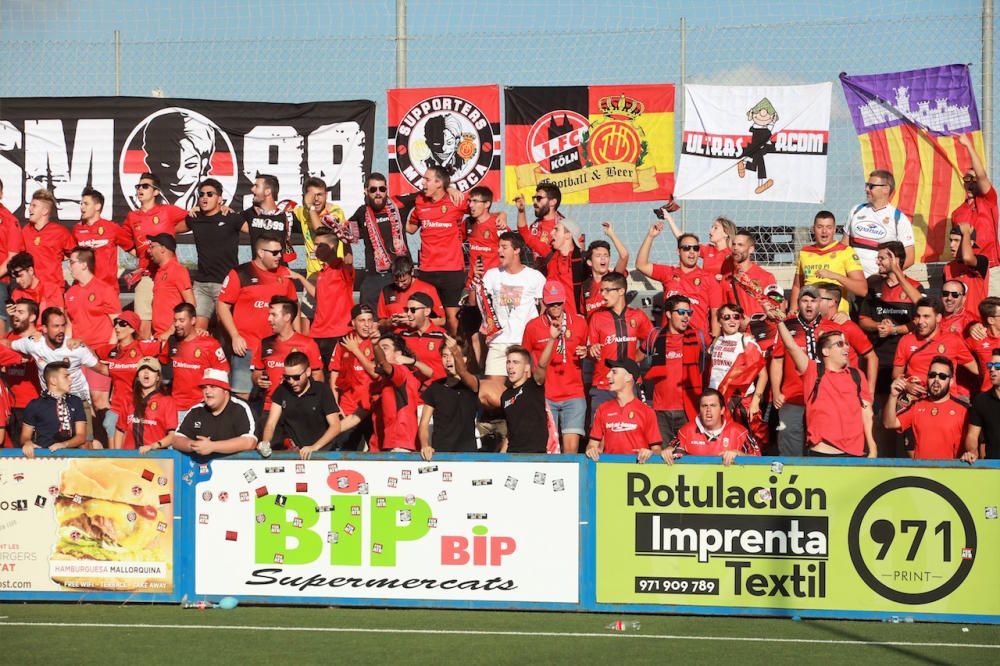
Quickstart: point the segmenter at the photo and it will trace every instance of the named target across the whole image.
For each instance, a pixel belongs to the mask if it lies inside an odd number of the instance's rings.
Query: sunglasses
[[[124,320],[118,319],[117,319],[113,322],[115,327],[131,327],[131,324],[130,324]]]
[[[976,180],[975,176],[974,176],[967,175],[963,176],[963,182],[966,183],[970,183],[975,181]]]
[[[690,316],[694,313],[693,309],[677,308],[670,312],[683,316]]]
[[[942,297],[958,298],[964,294],[958,291],[954,291],[942,290]]]
[[[406,306],[405,311],[412,314],[424,309],[428,309],[428,306],[422,306],[416,307]]]
[[[140,183],[135,185],[135,189],[136,191],[148,189],[156,189],[156,187],[149,183]]]
[[[17,280],[25,271],[13,271],[8,275],[15,280]]]
[[[889,184],[865,182],[865,189],[873,189],[877,187],[889,186],[887,185]]]
[[[533,202],[534,201],[541,201],[547,199],[547,197],[539,195],[536,195],[532,197]]]
[[[938,379],[945,380],[950,379],[952,375],[947,373],[936,372],[930,371],[932,372],[928,372],[928,380]]]
[[[280,250],[272,250],[264,248],[261,248],[261,251],[271,254],[274,257],[279,257],[282,255],[283,251],[279,249]]]
[[[373,194],[376,193],[387,193],[387,186],[371,186],[367,188],[368,192]]]
[[[1000,362],[987,362],[985,365],[988,370],[1000,370]]]
[[[217,196],[217,193],[216,193],[212,191],[199,191],[197,196],[204,198],[211,198]]]
[[[742,316],[738,314],[727,314],[719,316],[722,321],[730,321],[734,320],[738,321],[742,319]]]
[[[283,374],[283,379],[285,382],[300,381],[306,373],[302,372],[297,374]]]
[[[696,251],[700,249],[700,246],[696,244],[692,245],[683,245],[679,246],[679,250],[687,252],[688,251]]]

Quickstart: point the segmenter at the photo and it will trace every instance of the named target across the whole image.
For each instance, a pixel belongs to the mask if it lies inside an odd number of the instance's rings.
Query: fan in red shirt
[[[407,329],[410,317],[406,310],[411,295],[417,292],[423,292],[431,297],[433,304],[432,322],[439,325],[445,323],[442,314],[444,310],[437,291],[433,286],[414,276],[414,266],[409,256],[399,256],[393,262],[392,268],[393,282],[380,289],[377,305],[377,319],[381,329],[399,333]]]
[[[610,241],[598,240],[591,242],[584,255],[591,274],[589,278],[584,281],[581,289],[583,305],[580,312],[589,320],[593,313],[605,306],[604,296],[601,292],[601,282],[605,275],[613,271],[624,274],[628,272],[629,252],[615,232],[612,223],[606,221],[601,223],[602,228]],[[612,269],[611,263],[611,242],[620,256]]]
[[[500,260],[498,255],[499,235],[509,230],[505,212],[493,213],[489,210],[494,198],[492,190],[484,186],[478,186],[470,189],[468,202],[471,225],[468,236],[469,250],[469,271],[465,287],[470,287],[476,269],[483,275],[487,270],[500,266]]]
[[[935,299],[924,297],[917,302],[913,320],[914,330],[901,338],[897,347],[893,365],[892,380],[902,377],[906,380],[909,397],[918,399],[926,396],[927,390],[922,378],[926,377],[932,359],[939,355],[952,359],[956,366],[965,368],[969,373],[978,377],[979,369],[975,359],[961,337],[944,331],[940,328],[943,309],[941,302]],[[954,382],[951,387],[952,395],[968,397],[968,389]]]
[[[664,226],[662,222],[657,221],[652,224],[638,252],[636,260],[636,268],[645,275],[662,284],[664,301],[677,294],[687,297],[693,310],[690,325],[694,330],[700,333],[705,341],[718,334],[717,309],[722,303],[722,293],[718,282],[713,275],[698,267],[699,247],[698,236],[688,233],[680,234],[677,241],[679,265],[673,266],[652,263],[649,259],[654,239],[662,233]]]
[[[642,379],[638,363],[628,358],[618,361],[612,360],[607,363],[609,369],[607,379],[610,388],[616,398],[602,403],[593,417],[589,442],[585,452],[588,458],[598,462],[601,453],[614,454],[637,455],[638,463],[645,463],[653,453],[661,453],[661,438],[655,412],[636,396],[636,386]]]
[[[139,206],[138,210],[132,210],[127,216],[123,226],[127,241],[132,246],[139,263],[138,270],[133,273],[130,280],[135,289],[135,309],[143,323],[142,337],[150,337],[152,329],[152,290],[153,286],[150,271],[152,261],[149,252],[149,237],[164,233],[171,236],[188,231],[186,220],[188,211],[173,205],[161,203],[160,179],[156,175],[147,172],[141,175],[135,187],[135,199]]]
[[[375,405],[374,419],[376,444],[369,450],[392,452],[411,452],[416,450],[416,440],[418,428],[417,409],[419,401],[420,380],[411,372],[410,365],[425,374],[430,370],[412,355],[401,338],[393,333],[382,337],[374,347],[374,363],[362,355],[356,355],[373,379],[372,390],[378,399]]]
[[[551,244],[553,231],[558,220],[564,216],[558,211],[561,201],[561,191],[557,185],[550,183],[538,184],[533,200],[533,210],[536,220],[529,226],[526,219],[524,197],[518,194],[514,200],[517,210],[517,230],[536,257],[536,266],[541,267],[545,259],[553,252]]]
[[[944,332],[964,337],[971,325],[979,321],[978,313],[974,315],[966,308],[966,284],[956,280],[948,280],[942,285],[941,296],[943,311],[940,328]]]
[[[582,360],[586,355],[587,322],[581,315],[568,311],[566,307],[566,291],[562,283],[550,280],[545,285],[542,300],[544,307],[544,313],[526,323],[521,343],[530,353],[534,364],[538,364],[544,350],[556,330],[559,339],[551,354],[544,386],[545,395],[550,412],[557,428],[561,434],[563,453],[577,453],[580,439],[584,434],[586,411],[586,403],[582,375]]]
[[[171,447],[173,436],[178,424],[178,411],[172,396],[164,392],[162,386],[162,371],[160,361],[153,357],[144,357],[139,363],[133,386],[132,408],[124,422],[118,421],[115,447],[130,450],[137,449],[140,454]]]
[[[755,246],[755,242],[752,233],[744,228],[736,232],[732,244],[731,256],[723,264],[721,285],[724,301],[740,305],[747,318],[766,313],[762,302],[767,294],[780,293],[775,276],[751,260]]]
[[[652,365],[646,374],[646,380],[654,382],[652,405],[656,413],[662,440],[667,443],[672,440],[681,426],[694,418],[697,411],[697,396],[702,392],[702,372],[705,356],[705,349],[698,334],[690,326],[692,311],[690,300],[684,295],[673,295],[666,300],[664,307],[666,314],[666,325],[659,329],[647,352],[651,358]]]
[[[72,227],[72,234],[76,245],[89,248],[95,252],[95,266],[94,273],[97,278],[119,292],[118,271],[118,248],[128,251],[132,250],[132,242],[129,236],[119,224],[101,217],[105,199],[102,193],[91,188],[85,188],[82,194],[80,206],[81,220]]]
[[[22,361],[16,364],[0,366],[0,376],[9,388],[13,397],[12,413],[8,428],[8,433],[14,442],[20,442],[20,426],[24,408],[40,394],[39,374],[33,358],[22,356]],[[7,336],[8,341],[39,334],[35,327],[39,314],[38,303],[22,298],[9,307],[12,330]]]
[[[970,328],[970,333],[965,338],[965,342],[976,358],[979,366],[978,389],[972,392],[987,392],[993,389],[987,364],[992,361],[992,351],[1000,348],[1000,297],[987,297],[980,303],[979,310],[981,319],[980,323]]]
[[[302,281],[303,287],[312,296],[315,303],[315,314],[309,333],[315,340],[320,350],[323,369],[329,365],[331,355],[338,340],[344,335],[351,331],[350,315],[353,304],[353,293],[355,278],[355,270],[350,246],[345,244],[342,258],[338,256],[338,248],[342,243],[331,229],[319,228],[314,232],[315,256],[322,263],[322,267],[317,274],[315,287],[310,281]]]
[[[371,424],[372,400],[372,378],[358,357],[363,357],[373,363],[374,355],[372,338],[378,329],[370,305],[362,303],[354,306],[351,313],[352,332],[342,338],[334,348],[329,365],[329,383],[342,414],[341,425],[342,433],[352,433],[345,438],[355,443],[345,448],[357,450],[358,439]]]
[[[779,411],[780,422],[785,426],[778,431],[779,454],[783,456],[802,456],[807,435],[804,420],[806,398],[801,374],[795,370],[797,365],[794,357],[788,354],[783,335],[775,345],[769,367],[769,374],[772,391],[772,402]],[[820,359],[817,342],[819,335],[819,291],[814,285],[808,285],[801,288],[798,295],[798,315],[784,321],[789,339],[794,341],[796,346],[812,360]]]
[[[20,223],[16,216],[1,203],[0,204],[0,282],[8,284],[9,269],[8,262],[16,254],[24,251],[23,238]],[[0,202],[3,200],[3,184],[0,180]],[[10,292],[8,288],[8,296]]]
[[[292,276],[288,269],[280,264],[283,251],[282,240],[267,234],[262,234],[256,241],[253,261],[242,265],[230,271],[223,283],[217,306],[218,320],[230,337],[234,356],[231,360],[231,390],[243,399],[251,391],[250,362],[262,339],[272,333],[268,318],[271,299],[275,296],[285,296],[294,301],[297,297]]]
[[[298,306],[297,301],[284,296],[276,296],[271,299],[267,319],[273,334],[263,339],[254,354],[252,367],[254,383],[260,388],[265,390],[264,417],[258,422],[261,429],[266,422],[273,392],[283,382],[284,364],[287,355],[297,351],[303,353],[308,357],[312,380],[322,382],[323,378],[322,363],[318,347],[312,338],[294,331],[293,323],[298,315]]]
[[[603,277],[600,288],[605,300],[605,308],[595,312],[590,319],[588,327],[588,342],[589,354],[595,361],[595,365],[591,390],[591,412],[595,413],[600,404],[615,397],[609,390],[607,360],[620,360],[626,358],[638,359],[640,341],[643,345],[654,328],[644,311],[627,306],[626,295],[627,281],[625,275],[613,271]]]
[[[173,370],[171,393],[178,411],[178,422],[182,421],[188,410],[203,400],[201,384],[206,369],[217,369],[229,374],[229,363],[218,341],[213,337],[196,328],[196,307],[187,302],[176,305],[173,314],[173,334],[166,342],[166,352]]]
[[[966,193],[966,200],[950,214],[953,227],[966,224],[975,230],[982,254],[986,256],[991,268],[1000,265],[1000,251],[998,251],[998,200],[996,191],[990,181],[984,165],[967,134],[958,134],[955,141],[965,147],[969,155],[971,166],[963,175],[963,182]]]
[[[949,240],[951,252],[954,259],[944,265],[944,280],[957,280],[965,285],[965,308],[974,317],[978,317],[978,305],[988,294],[989,261],[986,256],[975,251],[979,248],[975,240],[975,232],[969,223],[953,225],[950,231]]]
[[[400,335],[407,347],[414,357],[428,366],[433,374],[426,380],[433,381],[447,377],[441,358],[440,351],[445,342],[446,333],[444,329],[432,323],[431,317],[435,316],[433,309],[433,300],[427,293],[417,292],[411,295],[407,303],[407,313],[410,318],[408,326]]]
[[[469,211],[466,197],[458,205],[449,198],[450,177],[444,168],[431,165],[424,174],[424,192],[417,196],[406,226],[407,232],[412,234],[420,230],[421,242],[419,259],[420,277],[436,288],[444,304],[448,330],[454,335],[458,325],[457,315],[460,297],[466,281],[465,263],[462,244],[465,238],[465,216]]]
[[[583,236],[580,227],[576,222],[564,217],[558,220],[553,228],[551,242],[552,252],[544,262],[544,271],[548,279],[558,281],[564,285],[566,292],[566,306],[568,312],[578,313],[582,310],[583,294],[583,286],[585,275],[585,266],[581,246]]]
[[[726,419],[723,395],[714,389],[706,389],[698,398],[698,417],[682,426],[668,446],[663,449],[661,455],[665,462],[672,464],[675,457],[686,454],[696,456],[721,456],[723,465],[728,466],[740,455],[760,456],[759,449],[747,430],[743,426]]]
[[[12,302],[22,299],[32,300],[37,303],[41,312],[53,306],[62,309],[66,306],[64,300],[65,282],[61,285],[49,282],[42,282],[38,277],[34,268],[34,258],[29,252],[20,252],[10,259],[8,266],[9,273],[13,281],[11,297]],[[10,306],[8,305],[7,310],[10,314]]]
[[[818,328],[819,334],[830,331],[836,331],[842,333],[849,346],[849,363],[866,374],[870,386],[874,386],[877,378],[878,368],[878,359],[871,341],[861,328],[838,310],[843,296],[843,289],[839,284],[830,282],[814,284],[819,293],[819,308],[820,320]]]
[[[176,305],[183,302],[195,305],[195,298],[188,269],[176,259],[176,239],[167,233],[148,237],[149,243],[148,253],[156,266],[153,275],[152,323],[154,335],[164,340],[173,333],[173,312]]]
[[[912,428],[912,438],[907,438],[907,444],[913,446],[908,452],[913,459],[957,459],[964,440],[967,405],[951,395],[952,384],[954,380],[955,366],[948,357],[936,356],[931,360],[927,376],[923,376],[927,390],[925,397],[912,403],[897,414],[897,400],[907,393],[907,381],[901,377],[894,379],[888,400],[882,410],[883,427],[903,433]]]
[[[40,281],[62,291],[66,287],[62,267],[62,262],[76,246],[70,231],[57,221],[50,221],[57,213],[57,206],[54,196],[49,190],[40,189],[33,194],[29,207],[29,221],[22,229],[22,237],[25,251],[31,254],[35,261],[35,271]]]
[[[731,245],[736,233],[736,225],[726,217],[720,216],[713,221],[708,233],[709,243],[701,244],[698,253],[702,263],[701,268],[718,282],[722,281],[723,265],[731,255]],[[667,222],[675,238],[679,240],[684,233],[676,224],[670,214],[670,205],[661,207],[663,219]]]

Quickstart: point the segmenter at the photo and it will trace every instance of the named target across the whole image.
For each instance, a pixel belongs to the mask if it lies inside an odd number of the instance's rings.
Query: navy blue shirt
[[[72,439],[75,435],[75,423],[87,421],[82,400],[78,397],[71,394],[66,395],[67,404],[69,408],[72,427],[69,433],[60,431],[56,399],[46,394],[37,398],[32,400],[25,408],[23,419],[24,423],[34,428],[33,440],[36,445],[45,448],[57,443]]]

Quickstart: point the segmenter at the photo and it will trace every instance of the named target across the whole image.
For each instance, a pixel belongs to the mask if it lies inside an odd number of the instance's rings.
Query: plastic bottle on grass
[[[628,621],[618,620],[606,625],[606,629],[622,632],[631,631],[639,631],[641,628],[641,623],[638,621]]]

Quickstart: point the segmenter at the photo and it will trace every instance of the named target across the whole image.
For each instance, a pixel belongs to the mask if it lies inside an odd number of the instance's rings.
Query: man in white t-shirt
[[[893,205],[890,200],[895,188],[895,181],[891,172],[884,170],[876,170],[871,172],[865,185],[867,203],[858,205],[852,210],[844,229],[843,243],[855,249],[866,278],[879,273],[876,261],[879,243],[897,241],[901,242],[905,249],[904,271],[915,262],[915,242],[911,223],[908,217]]]
[[[527,251],[525,241],[518,233],[507,232],[500,235],[498,245],[499,267],[488,270],[483,277],[483,288],[486,295],[492,302],[501,331],[489,341],[483,372],[488,376],[480,385],[480,395],[488,405],[492,400],[485,400],[484,396],[492,395],[495,389],[498,405],[506,374],[506,351],[509,346],[521,343],[525,327],[529,321],[540,315],[542,298],[546,278],[538,271],[525,265],[524,258]]]

